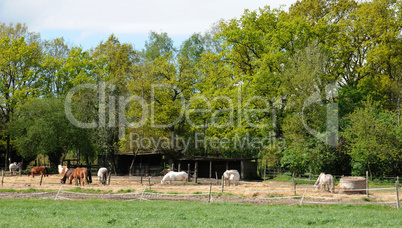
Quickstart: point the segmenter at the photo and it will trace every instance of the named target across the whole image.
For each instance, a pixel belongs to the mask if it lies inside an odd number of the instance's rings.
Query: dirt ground
[[[390,203],[396,199],[395,194],[395,189],[373,189],[370,192],[370,199],[366,198],[366,194],[342,194],[326,192],[315,190],[312,185],[297,185],[295,194],[295,189],[291,182],[265,181],[240,181],[239,186],[226,186],[222,189],[221,180],[210,179],[206,178],[198,178],[198,184],[194,183],[194,178],[187,185],[183,185],[183,182],[177,182],[170,185],[163,185],[160,183],[162,176],[149,177],[127,176],[111,176],[110,185],[104,186],[98,183],[97,175],[92,177],[93,182],[81,188],[83,192],[72,192],[64,190],[76,188],[75,183],[62,185],[60,183],[61,175],[52,174],[47,177],[43,177],[41,186],[40,184],[41,176],[29,177],[25,175],[21,176],[4,176],[3,180],[2,189],[11,189],[20,190],[32,188],[44,190],[50,192],[0,192],[0,198],[27,198],[31,197],[50,198],[67,199],[68,200],[97,198],[107,200],[169,200],[178,201],[182,200],[208,202],[223,202],[227,201],[243,203],[264,204],[333,204],[337,203],[354,204],[359,204],[370,203],[394,206],[397,203]],[[84,189],[93,189],[86,191]],[[210,198],[210,190],[212,194]]]

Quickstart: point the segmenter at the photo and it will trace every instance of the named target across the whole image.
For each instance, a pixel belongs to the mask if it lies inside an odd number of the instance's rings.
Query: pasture
[[[123,227],[244,227],[296,227],[313,225],[322,226],[366,227],[371,226],[381,227],[402,226],[401,211],[389,207],[376,205],[354,205],[296,206],[268,204],[264,205],[229,203],[230,202],[209,204],[200,202],[192,202],[184,201],[180,202],[168,201],[104,201],[96,199],[77,201],[42,199],[2,199],[0,203],[0,213],[2,217],[0,221],[0,227],[93,227],[97,226],[104,227],[110,226]]]
[[[160,200],[213,202],[218,203],[227,202],[261,204],[284,204],[293,205],[308,204],[312,205],[317,204],[375,204],[388,205],[392,207],[396,207],[395,198],[395,187],[390,186],[386,188],[380,187],[376,188],[370,187],[370,195],[368,199],[365,194],[341,194],[318,191],[314,189],[313,182],[310,184],[301,184],[294,187],[291,181],[240,181],[239,186],[225,186],[222,190],[222,185],[214,179],[202,178],[198,178],[198,183],[194,183],[193,177],[187,185],[183,186],[183,181],[178,181],[170,185],[164,185],[160,183],[163,176],[147,177],[143,177],[141,183],[141,177],[135,176],[112,176],[110,185],[105,186],[99,183],[96,175],[93,175],[93,183],[79,188],[74,185],[65,184],[61,187],[60,180],[62,175],[52,174],[47,177],[43,177],[42,184],[40,187],[40,177],[14,176],[5,175],[2,189],[4,192],[0,194],[0,198],[29,198],[33,197],[40,198],[75,199],[83,200],[95,198],[107,200]],[[18,191],[32,189],[43,191],[41,192],[19,192]],[[6,189],[11,189],[18,192],[10,192]]]

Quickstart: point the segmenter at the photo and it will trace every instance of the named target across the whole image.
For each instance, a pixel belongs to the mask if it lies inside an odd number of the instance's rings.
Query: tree
[[[348,152],[352,159],[353,174],[362,176],[367,169],[371,176],[388,175],[393,171],[400,170],[401,164],[401,152],[400,147],[401,143],[397,136],[398,129],[395,124],[396,120],[395,116],[390,113],[380,111],[378,102],[375,102],[368,98],[363,107],[356,110],[347,117],[348,125],[343,132],[343,136],[348,142],[349,150]]]
[[[26,103],[20,107],[17,113],[18,119],[13,122],[12,129],[13,135],[16,139],[15,142],[18,149],[18,153],[27,161],[35,159],[38,154],[47,155],[52,166],[55,167],[61,162],[61,158],[65,156],[69,151],[81,149],[85,155],[94,155],[94,150],[90,140],[89,130],[77,128],[70,123],[66,117],[64,110],[64,99],[60,98],[37,98]]]
[[[18,106],[22,105],[23,103],[39,94],[41,81],[39,79],[40,65],[42,58],[42,48],[40,44],[39,36],[36,34],[28,32],[28,29],[25,25],[19,24],[11,24],[8,26],[4,24],[0,24],[0,114],[2,119],[4,119],[6,126],[14,121],[14,113]],[[15,155],[11,154],[12,151],[10,134],[6,128],[5,137],[6,145],[5,164],[7,168],[8,158],[14,159]]]
[[[41,75],[42,76],[41,80],[43,89],[42,94],[45,96],[59,96],[65,94],[71,87],[71,81],[74,79],[64,70],[70,55],[70,49],[65,42],[63,38],[57,38],[50,41],[44,41],[44,57],[43,61],[41,65],[42,70]]]
[[[117,38],[112,34],[107,41],[101,43],[92,51],[91,55],[96,67],[95,81],[98,83],[99,87],[97,103],[94,107],[88,107],[93,109],[94,117],[97,124],[94,140],[100,154],[109,156],[112,167],[116,174],[116,166],[114,156],[119,151],[119,138],[122,134],[121,129],[128,124],[121,118],[127,109],[122,110],[120,99],[129,97],[128,90],[128,85],[132,80],[135,81],[137,77],[136,73],[138,68],[137,64],[139,60],[138,54],[130,44],[121,44]]]

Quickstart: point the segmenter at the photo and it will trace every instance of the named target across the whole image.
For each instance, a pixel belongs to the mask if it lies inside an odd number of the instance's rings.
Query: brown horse
[[[80,184],[80,185],[84,186],[85,180],[88,183],[92,183],[91,173],[85,168],[76,168],[73,172],[69,177],[69,184],[72,184],[72,180],[76,178],[77,178]]]
[[[41,167],[32,167],[28,173],[28,178],[32,173],[32,177],[34,177],[35,174],[41,175],[39,174],[44,173],[42,174],[48,176],[48,172],[47,167],[43,166],[39,166]]]
[[[73,168],[71,168],[67,170],[64,174],[62,179],[61,180],[61,184],[65,184],[67,179],[68,177],[69,179],[69,176],[73,173],[75,169]]]

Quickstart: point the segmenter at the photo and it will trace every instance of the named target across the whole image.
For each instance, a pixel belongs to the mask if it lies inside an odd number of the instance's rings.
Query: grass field
[[[198,202],[148,201],[110,201],[94,200],[74,201],[43,199],[35,199],[0,199],[0,227],[106,227],[110,226],[123,227],[246,227],[285,227],[316,226],[375,227],[393,226],[402,227],[402,211],[394,208],[375,205],[292,206],[282,205],[258,205],[227,203],[215,203],[209,204]]]

